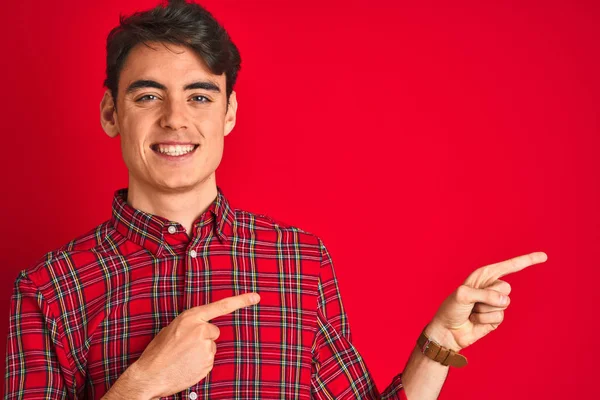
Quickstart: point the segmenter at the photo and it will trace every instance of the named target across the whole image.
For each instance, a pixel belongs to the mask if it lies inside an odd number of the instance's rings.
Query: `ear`
[[[231,132],[235,125],[236,121],[236,114],[238,105],[235,91],[232,91],[229,99],[229,103],[227,111],[225,118],[224,136],[226,136]]]
[[[108,88],[105,92],[100,104],[100,121],[103,128],[107,135],[112,138],[116,137],[119,133],[119,130],[114,101],[110,90]]]

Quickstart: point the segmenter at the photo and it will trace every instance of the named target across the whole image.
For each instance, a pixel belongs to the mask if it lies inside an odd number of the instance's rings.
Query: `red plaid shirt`
[[[12,301],[7,345],[5,399],[100,399],[128,366],[138,358],[152,339],[184,310],[231,296],[255,291],[261,295],[261,303],[212,320],[220,329],[214,366],[208,377],[168,399],[406,399],[399,373],[383,393],[379,393],[361,357],[352,344],[347,316],[344,310],[331,258],[321,239],[297,228],[280,224],[268,217],[232,208],[218,186],[218,195],[207,211],[194,222],[194,235],[190,240],[180,224],[135,209],[126,203],[127,189],[115,192],[111,219],[59,249],[46,255],[38,264],[22,272],[16,280]]]

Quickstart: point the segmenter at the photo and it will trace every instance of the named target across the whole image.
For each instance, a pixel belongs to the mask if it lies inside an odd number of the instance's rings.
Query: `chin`
[[[203,181],[200,177],[194,178],[187,176],[174,178],[162,180],[154,185],[158,190],[170,192],[183,192],[191,190],[198,187]]]
[[[165,183],[158,185],[157,189],[164,192],[174,192],[172,193],[185,192],[191,190],[198,186],[198,182],[189,183],[187,182],[168,182],[170,183]]]

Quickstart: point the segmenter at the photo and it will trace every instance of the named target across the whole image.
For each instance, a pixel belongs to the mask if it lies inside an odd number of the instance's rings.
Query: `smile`
[[[150,147],[155,152],[161,154],[159,155],[164,155],[174,157],[180,157],[191,153],[200,145],[194,144],[179,144],[175,145],[171,144],[155,144]]]

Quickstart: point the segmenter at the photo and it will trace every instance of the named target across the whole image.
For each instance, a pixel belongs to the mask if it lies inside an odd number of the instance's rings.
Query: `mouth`
[[[153,151],[160,156],[170,158],[180,158],[192,154],[199,146],[199,144],[187,143],[179,143],[175,144],[169,143],[157,143],[150,146]]]

